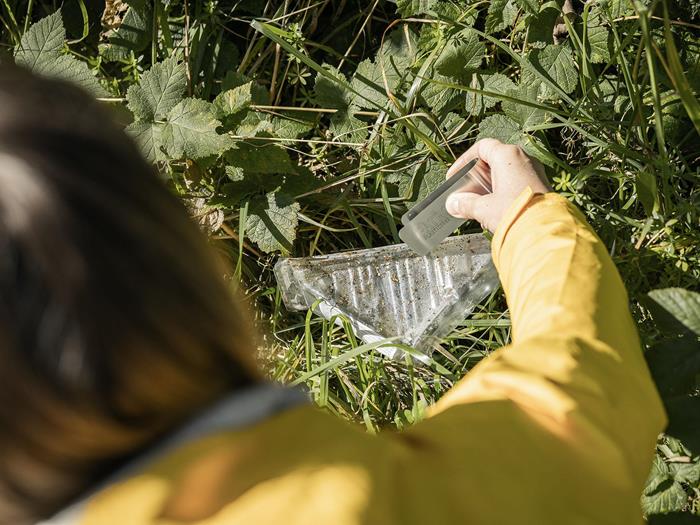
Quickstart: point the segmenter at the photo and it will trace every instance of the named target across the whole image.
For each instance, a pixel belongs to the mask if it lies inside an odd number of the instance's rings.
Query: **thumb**
[[[475,219],[479,220],[478,213],[481,207],[478,201],[484,197],[474,192],[456,192],[449,196],[445,205],[447,212],[454,217],[466,219]]]

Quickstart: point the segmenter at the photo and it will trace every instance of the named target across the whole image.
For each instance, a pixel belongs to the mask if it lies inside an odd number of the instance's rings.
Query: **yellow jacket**
[[[513,322],[513,343],[485,359],[431,409],[429,418],[404,432],[373,435],[307,405],[295,406],[244,429],[218,431],[181,445],[91,497],[68,522],[89,525],[359,524],[512,524],[524,525],[641,524],[639,497],[651,463],[655,441],[667,420],[644,361],[623,284],[604,246],[575,207],[556,194],[534,196],[527,190],[510,210],[493,239],[492,252],[507,298]]]

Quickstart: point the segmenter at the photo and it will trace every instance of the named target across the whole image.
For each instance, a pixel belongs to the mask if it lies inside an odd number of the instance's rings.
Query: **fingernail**
[[[449,214],[455,216],[459,215],[460,210],[459,207],[459,197],[455,194],[451,194],[446,201],[446,209]]]

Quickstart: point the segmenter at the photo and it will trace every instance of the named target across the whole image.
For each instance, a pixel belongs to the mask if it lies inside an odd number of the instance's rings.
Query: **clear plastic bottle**
[[[490,257],[490,243],[482,234],[448,237],[428,255],[419,255],[404,244],[305,258],[283,258],[275,265],[275,273],[286,307],[291,310],[305,310],[315,306],[316,313],[328,319],[341,314],[349,319],[358,337],[369,343],[395,336],[425,355],[429,355],[437,344],[467,316],[477,304],[499,285],[498,277]],[[400,359],[404,353],[395,347],[381,347],[379,351],[391,358]]]

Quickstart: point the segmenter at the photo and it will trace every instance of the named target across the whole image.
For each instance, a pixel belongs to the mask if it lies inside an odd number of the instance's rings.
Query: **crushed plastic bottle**
[[[291,310],[304,310],[315,307],[316,313],[328,319],[341,314],[349,319],[357,336],[367,344],[396,336],[425,356],[430,355],[437,344],[467,316],[479,302],[498,286],[498,277],[491,260],[489,242],[481,233],[448,238],[426,256],[418,255],[405,244],[305,258],[288,258],[279,260],[274,270],[286,307]],[[389,358],[402,359],[404,352],[398,348],[385,346],[377,349]]]

